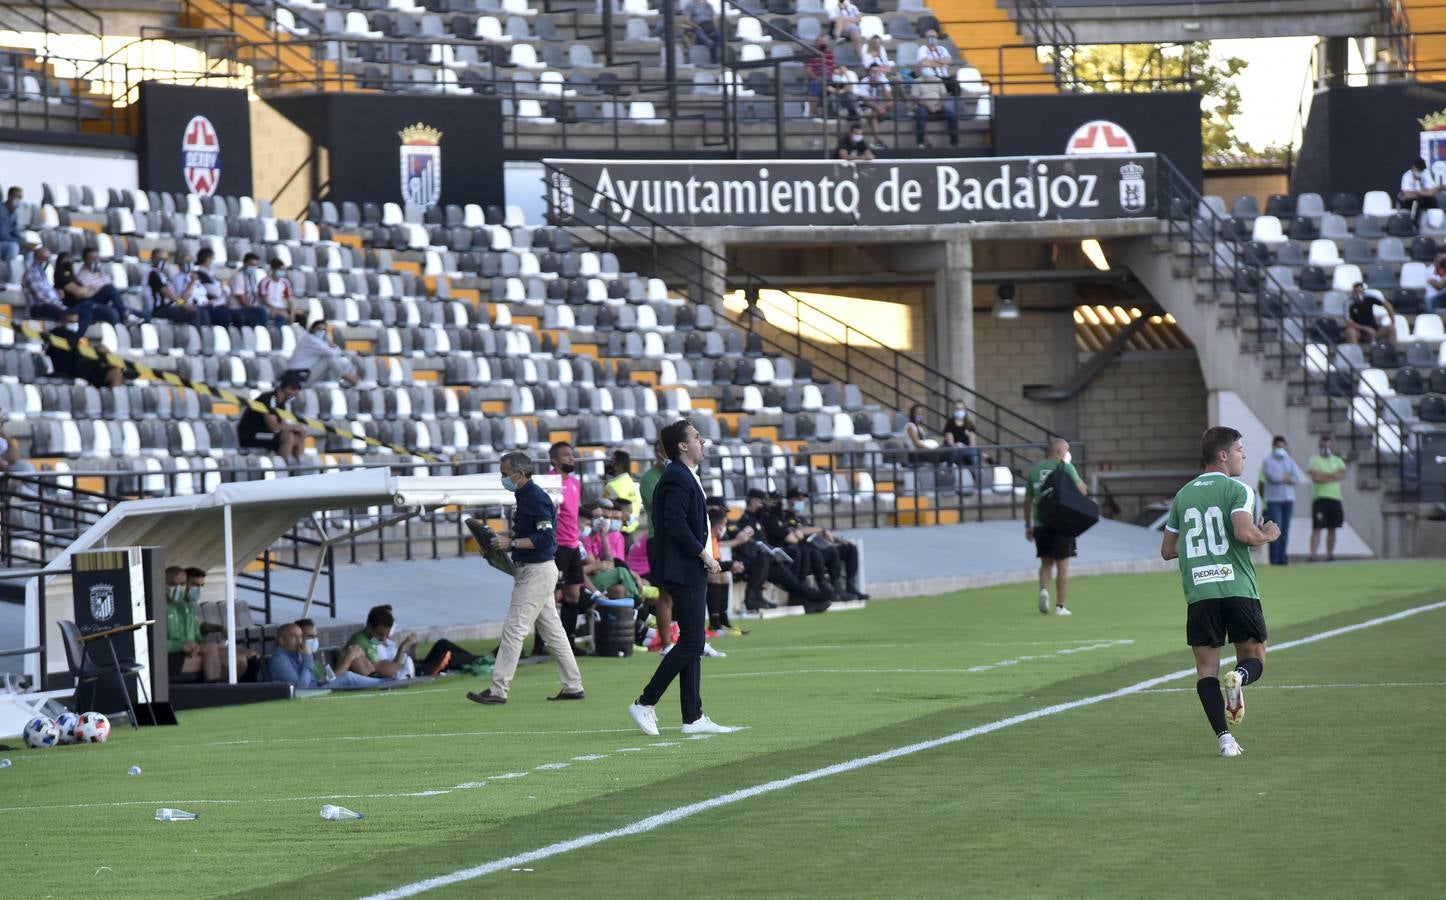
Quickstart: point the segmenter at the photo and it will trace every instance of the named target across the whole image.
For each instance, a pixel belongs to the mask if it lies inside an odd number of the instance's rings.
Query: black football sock
[[[1236,671],[1241,672],[1244,676],[1243,684],[1253,684],[1259,681],[1262,676],[1263,670],[1263,665],[1262,661],[1256,658],[1245,658],[1238,661],[1236,667]]]
[[[1217,736],[1228,732],[1225,716],[1225,704],[1218,678],[1208,677],[1197,680],[1197,691],[1203,708],[1212,728]]]
[[[729,586],[722,584],[709,584],[707,590],[706,599],[709,616],[709,624],[710,630],[717,631],[726,615],[726,609],[729,598]]]

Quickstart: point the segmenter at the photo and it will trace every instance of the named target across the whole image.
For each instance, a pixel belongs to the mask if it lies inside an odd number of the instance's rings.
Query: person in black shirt
[[[112,298],[119,302],[114,286],[106,285],[108,293],[93,290],[81,282],[72,256],[69,252],[62,252],[57,255],[54,274],[54,285],[67,309],[75,309],[80,315],[82,333],[87,332],[90,321],[97,321],[116,324],[124,320],[111,303]],[[87,251],[87,257],[92,259],[94,251]]]
[[[814,525],[811,519],[807,517],[808,495],[803,489],[796,487],[788,491],[788,506],[784,512],[785,521],[802,537],[804,543],[819,553],[828,572],[833,586],[842,599],[867,599],[867,595],[858,590],[857,581],[859,562],[857,545],[852,541],[836,537],[828,530]]]
[[[467,699],[486,705],[506,704],[509,690],[527,636],[534,626],[558,664],[563,688],[552,700],[583,700],[585,695],[571,641],[563,627],[553,598],[559,573],[556,561],[555,506],[545,491],[534,483],[532,461],[521,450],[504,454],[499,465],[503,488],[514,493],[516,500],[513,512],[510,536],[496,536],[491,543],[494,551],[510,551],[515,571],[513,588],[489,688],[481,692],[468,692]]]
[[[307,435],[306,429],[297,423],[284,422],[274,413],[257,411],[248,406],[243,412],[238,425],[238,441],[241,448],[263,449],[279,455],[291,463],[299,462]],[[286,411],[290,403],[301,391],[301,380],[295,372],[285,372],[282,376],[275,390],[261,394],[255,400],[266,407]]]
[[[187,324],[199,324],[197,308],[192,301],[197,290],[197,280],[193,273],[187,277],[183,286],[179,291],[172,282],[167,272],[168,251],[158,247],[152,254],[152,265],[146,276],[145,291],[150,301],[150,315],[154,318],[159,318]]]
[[[59,377],[84,379],[95,387],[118,387],[124,385],[124,373],[122,369],[108,364],[102,359],[88,359],[78,351],[83,335],[79,328],[79,312],[73,307],[62,312],[59,325],[51,329],[49,334],[65,340],[69,346],[64,350],[52,343],[47,343],[46,354],[50,358],[55,375]],[[110,352],[102,345],[94,342],[91,347],[101,354]]]
[[[1350,303],[1347,311],[1346,332],[1347,342],[1358,343],[1363,335],[1368,342],[1380,341],[1385,344],[1394,345],[1396,336],[1394,322],[1394,310],[1390,303],[1377,295],[1367,294],[1363,283],[1358,282],[1353,286]],[[1374,309],[1377,305],[1381,307],[1389,314],[1386,323],[1378,323]]]
[[[774,493],[769,496],[770,504],[760,514],[759,518],[763,528],[763,536],[770,545],[782,549],[794,562],[794,573],[801,582],[812,575],[820,593],[830,599],[845,599],[840,585],[836,585],[831,581],[823,555],[819,549],[806,541],[803,534],[795,527],[783,505],[781,497]]]
[[[864,136],[861,123],[853,120],[850,124],[848,131],[842,134],[838,141],[836,155],[839,160],[850,161],[871,161],[875,159],[875,155]]]
[[[978,451],[974,449],[977,439],[973,424],[969,418],[966,402],[961,398],[956,400],[950,419],[944,429],[944,438],[945,446],[953,450],[955,463],[977,468],[979,459]]]
[[[773,583],[788,593],[792,603],[805,606],[805,612],[821,612],[828,608],[830,601],[826,595],[806,585],[795,573],[792,563],[782,563],[775,559],[769,547],[762,540],[764,529],[758,517],[767,505],[767,493],[758,489],[749,489],[747,496],[747,505],[744,513],[724,531],[725,540],[734,540],[746,534],[749,539],[734,546],[732,552],[734,560],[744,565],[743,577],[746,582],[745,607],[752,611],[775,608],[774,604],[763,598],[762,589],[765,582]]]

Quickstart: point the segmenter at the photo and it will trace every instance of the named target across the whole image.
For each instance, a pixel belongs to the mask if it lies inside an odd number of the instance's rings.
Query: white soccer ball
[[[110,723],[106,716],[98,712],[87,712],[80,716],[75,732],[78,743],[102,743],[106,741],[110,732]]]
[[[80,716],[73,712],[67,711],[58,716],[55,721],[59,729],[59,744],[64,745],[71,745],[78,741],[76,730],[80,720]]]
[[[37,716],[29,721],[24,730],[24,741],[28,747],[37,749],[55,746],[60,741],[60,729],[55,720],[45,716]]]

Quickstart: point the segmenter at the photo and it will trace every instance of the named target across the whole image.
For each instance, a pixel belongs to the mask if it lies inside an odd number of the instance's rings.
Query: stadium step
[[[994,94],[1051,94],[1057,91],[1051,66],[1039,62],[1034,49],[1018,45],[1031,43],[1008,10],[1002,8],[992,0],[933,0],[929,6],[939,20],[942,29],[960,50],[964,64],[978,69]]]
[[[205,31],[221,31],[234,33],[239,41],[261,45],[268,49],[256,51],[256,55],[236,61],[246,63],[275,80],[290,83],[295,90],[299,81],[307,88],[334,91],[361,90],[355,79],[341,72],[335,62],[315,60],[309,48],[294,43],[290,34],[269,29],[266,19],[256,14],[248,4],[231,0],[188,0],[179,18],[179,25]]]

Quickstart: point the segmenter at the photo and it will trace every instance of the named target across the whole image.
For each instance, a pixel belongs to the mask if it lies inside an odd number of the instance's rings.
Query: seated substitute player
[[[1281,534],[1275,522],[1257,526],[1258,501],[1252,488],[1235,479],[1243,472],[1246,456],[1239,432],[1230,427],[1211,427],[1201,438],[1203,473],[1181,488],[1171,504],[1160,551],[1165,560],[1178,559],[1187,603],[1187,640],[1194,653],[1198,678],[1197,693],[1219,742],[1220,756],[1238,757],[1243,751],[1228,728],[1244,719],[1243,686],[1261,679],[1268,637],[1250,548],[1274,542]],[[1220,649],[1228,638],[1235,646],[1237,666],[1222,679],[1218,678]]]

